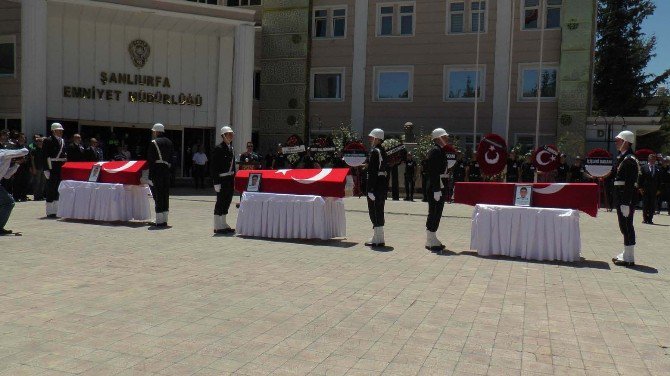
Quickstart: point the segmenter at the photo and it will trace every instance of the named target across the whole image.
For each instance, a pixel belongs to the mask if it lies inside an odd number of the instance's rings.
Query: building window
[[[464,0],[448,0],[447,11],[447,34],[475,33],[480,32],[486,32],[487,18],[486,1]]]
[[[319,8],[315,9],[313,15],[312,34],[314,38],[342,38],[346,37],[346,6],[337,6],[339,7]]]
[[[374,101],[413,101],[413,67],[409,66],[400,66],[398,67],[374,67]]]
[[[260,96],[261,86],[260,81],[261,83],[261,71],[257,69],[254,73],[254,83],[253,96],[255,100],[260,100]]]
[[[476,134],[476,141],[473,142],[474,138],[472,133],[465,134],[453,134],[453,141],[462,149],[464,153],[463,155],[465,160],[469,160],[472,156],[472,152],[475,151],[480,142],[482,138],[482,134]]]
[[[227,6],[251,6],[262,5],[262,1],[260,0],[227,0],[226,3]],[[216,0],[206,0],[209,1],[214,1],[216,4]],[[201,2],[204,0],[198,0]]]
[[[520,86],[519,100],[527,100],[525,101],[537,99],[539,90],[541,99],[551,100],[556,98],[558,77],[558,68],[553,64],[543,65],[542,70],[540,75],[538,64],[520,66],[520,77],[521,81]]]
[[[344,80],[344,68],[315,68],[311,70],[310,91],[310,99],[313,101],[342,101],[344,98],[343,92]]]
[[[562,0],[523,0],[523,10],[522,29],[527,30],[536,30],[540,28],[540,22],[547,29],[551,29],[560,28]],[[544,16],[540,18],[541,9],[543,10]]]
[[[16,73],[16,46],[15,39],[14,35],[9,35],[5,36],[0,36],[0,77],[14,77]]]
[[[444,73],[445,82],[444,101],[474,101],[476,96],[481,102],[485,98],[484,91],[484,86],[481,82],[485,82],[485,67],[480,66],[479,74],[475,66],[444,66]]]
[[[388,3],[387,2],[378,4],[377,11],[377,36],[414,36],[415,19],[415,6],[414,2]]]
[[[189,1],[199,3],[214,5],[216,5],[218,4],[218,0],[186,0]]]

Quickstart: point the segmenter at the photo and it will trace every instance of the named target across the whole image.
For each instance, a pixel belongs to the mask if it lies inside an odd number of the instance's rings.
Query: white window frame
[[[320,67],[318,68],[312,68],[310,71],[310,102],[343,102],[345,99],[345,91],[346,67]],[[340,98],[314,98],[315,80],[315,74],[341,74],[340,85]]]
[[[410,65],[404,65],[400,66],[373,66],[373,73],[372,102],[413,102],[414,69],[414,66]],[[385,98],[379,98],[378,94],[379,84],[379,75],[385,72],[398,72],[409,73],[408,94],[408,98],[395,98],[391,99]]]
[[[447,0],[446,19],[446,35],[455,35],[468,34],[467,21],[466,17],[467,13],[466,9],[468,4],[466,0]],[[456,14],[461,14],[463,17],[463,30],[460,32],[451,32],[451,16]],[[451,5],[454,3],[463,3],[464,9],[463,11],[451,11]]]
[[[457,71],[477,71],[477,65],[443,65],[443,102],[474,102],[476,98],[448,98],[449,82],[450,72]],[[485,102],[486,88],[486,65],[480,64],[479,66],[480,72],[479,79],[481,83],[481,89],[479,92],[478,102]]]
[[[479,18],[483,24],[483,30],[478,33],[481,34],[485,34],[488,29],[488,11],[489,5],[488,0],[470,0],[469,3],[470,6],[468,10],[469,11],[469,15],[468,19],[470,23],[469,28],[468,26],[469,33],[473,34],[477,34],[478,32],[477,30],[472,30],[473,26],[472,18],[475,14],[479,14],[483,13],[483,17]],[[481,4],[483,2],[485,7],[484,11],[478,10],[474,11],[472,8],[472,2],[477,2]],[[478,25],[480,29],[481,29],[481,25]]]
[[[18,69],[17,64],[18,63],[17,56],[18,55],[17,50],[16,35],[12,34],[8,35],[0,35],[0,43],[5,44],[13,44],[13,48],[14,70],[12,74],[0,74],[0,78],[16,78]]]
[[[537,96],[531,97],[523,97],[523,76],[524,70],[533,69],[540,70],[540,63],[521,63],[518,67],[517,92],[517,102],[537,102]],[[545,102],[552,102],[557,101],[559,92],[559,88],[560,84],[559,77],[560,72],[559,69],[559,63],[554,62],[541,63],[542,69],[555,69],[557,74],[556,81],[556,95],[553,97],[540,97],[540,101]],[[539,87],[542,82],[538,82]]]
[[[345,5],[319,6],[313,8],[312,15],[311,19],[312,19],[311,33],[313,40],[345,39],[347,38],[348,30],[348,7],[345,3]],[[326,37],[316,37],[316,30],[315,13],[318,11],[324,11],[324,9],[327,13],[326,18]],[[342,10],[342,8],[345,12],[344,21],[344,36],[334,36],[334,10]]]
[[[477,31],[472,31],[472,20],[473,12],[471,7],[473,2],[478,2],[485,1],[485,7],[483,20],[484,30],[479,32],[480,35],[484,35],[488,33],[489,15],[490,2],[493,0],[447,0],[445,33],[447,35],[468,35],[477,34]],[[463,32],[451,32],[451,14],[463,14]],[[451,12],[451,3],[464,3],[464,10],[462,11]]]
[[[521,0],[520,3],[521,12],[520,15],[520,30],[532,32],[533,31],[539,31],[543,29],[548,30],[560,30],[561,26],[549,28],[546,27],[547,23],[547,19],[548,11],[549,7],[553,8],[561,8],[561,21],[563,18],[563,3],[559,6],[553,5],[549,6],[547,0],[539,0],[538,7],[525,7],[525,0]],[[525,28],[525,13],[526,9],[535,9],[538,8],[538,15],[541,9],[545,12],[538,16],[538,28]]]
[[[417,14],[416,1],[401,1],[399,2],[378,2],[376,5],[376,14],[375,37],[415,37],[417,20]],[[401,6],[413,6],[412,19],[412,33],[403,35],[400,34],[401,28],[401,18],[404,14],[399,12]],[[382,17],[381,10],[382,7],[393,7],[392,22],[392,31],[390,35],[382,35],[381,32],[382,23],[381,21]],[[390,15],[384,15],[387,17]]]

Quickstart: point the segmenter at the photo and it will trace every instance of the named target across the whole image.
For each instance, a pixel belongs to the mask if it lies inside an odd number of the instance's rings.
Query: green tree
[[[659,75],[646,74],[644,70],[651,59],[656,56],[653,52],[656,42],[655,36],[649,37],[641,31],[641,26],[645,18],[654,13],[655,6],[652,0],[599,0],[594,89],[595,100],[597,108],[603,114],[611,116],[620,115],[640,115],[646,101],[652,94],[660,83],[665,82],[670,75],[670,69]]]

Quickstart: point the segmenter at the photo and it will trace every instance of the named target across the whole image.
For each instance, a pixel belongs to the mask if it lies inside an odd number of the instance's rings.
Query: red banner
[[[560,154],[557,148],[553,145],[544,145],[539,147],[533,152],[532,157],[532,162],[538,171],[547,172],[553,171],[557,169],[560,164]]]
[[[507,161],[507,146],[505,140],[500,136],[496,134],[487,134],[481,141],[477,149],[477,158],[482,174],[488,176],[497,175],[505,169]]]
[[[349,168],[325,168],[323,169],[295,169],[273,170],[252,170],[238,171],[235,177],[235,189],[241,192],[246,190],[249,174],[254,173],[261,174],[261,180],[260,184],[261,192],[303,195],[315,195],[329,197],[337,197],[341,198],[345,196],[345,188],[346,178],[349,172]]]
[[[561,208],[579,210],[593,217],[597,216],[599,205],[599,196],[598,185],[593,183],[528,183],[533,185],[532,202],[532,207]],[[458,182],[455,186],[455,202],[473,206],[477,204],[506,205],[514,205],[515,183],[462,182]]]
[[[141,185],[140,180],[143,170],[148,167],[146,161],[112,161],[108,162],[67,162],[63,165],[61,175],[62,180],[88,181],[90,173],[94,165],[99,164],[102,166],[99,177],[98,182],[103,183],[110,183],[134,185]]]

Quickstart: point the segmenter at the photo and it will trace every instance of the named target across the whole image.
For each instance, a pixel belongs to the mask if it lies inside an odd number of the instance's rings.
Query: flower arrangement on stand
[[[399,139],[393,138],[386,138],[382,143],[382,147],[386,150],[388,161],[389,166],[394,166],[400,164],[406,157],[406,151],[405,146]]]

